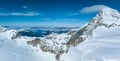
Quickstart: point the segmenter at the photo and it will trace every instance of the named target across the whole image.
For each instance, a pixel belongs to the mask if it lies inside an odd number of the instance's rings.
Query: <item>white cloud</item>
[[[0,16],[7,16],[7,14],[5,13],[0,13]]]
[[[54,19],[48,18],[39,18],[39,20],[50,21]]]
[[[55,19],[51,18],[39,18],[40,20],[51,21],[74,21],[72,22],[80,21],[80,19],[72,18],[59,18]]]
[[[64,18],[61,20],[70,21],[81,21],[79,19],[69,18]]]
[[[79,19],[71,18],[59,18],[57,19],[50,19],[48,20],[60,21],[74,21],[72,22],[81,21]]]
[[[82,13],[93,13],[98,12],[104,8],[108,7],[104,5],[92,5],[94,6],[85,7],[79,12]]]
[[[77,13],[73,12],[69,12],[64,15],[69,16],[74,16],[79,15],[79,11],[78,13],[76,12]]]
[[[0,16],[36,16],[41,14],[37,12],[23,12],[25,13],[19,12],[13,12],[9,13],[0,13]]]

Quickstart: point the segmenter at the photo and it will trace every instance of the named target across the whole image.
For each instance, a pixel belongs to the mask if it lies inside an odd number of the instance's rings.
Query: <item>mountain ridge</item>
[[[53,33],[44,37],[40,38],[42,37],[38,38],[34,38],[31,40],[32,39],[28,40],[30,39],[24,39],[24,37],[22,37],[18,35],[17,36],[17,31],[15,30],[9,30],[5,28],[1,27],[0,28],[0,35],[6,34],[4,35],[10,35],[9,38],[9,39],[14,40],[18,39],[22,39],[26,40],[26,42],[25,40],[26,44],[31,45],[34,47],[38,47],[36,48],[40,50],[43,52],[48,52],[55,55],[55,59],[58,61],[61,61],[61,56],[64,56],[66,53],[66,55],[68,54],[70,49],[73,47],[75,48],[79,46],[80,45],[81,47],[82,42],[85,46],[84,42],[89,41],[89,42],[95,39],[89,40],[89,39],[94,37],[92,36],[97,36],[95,35],[95,31],[97,35],[98,33],[97,34],[98,30],[105,30],[105,31],[107,30],[108,31],[113,30],[113,31],[117,28],[120,28],[120,14],[117,10],[110,8],[105,8],[99,12],[96,16],[92,18],[90,22],[89,22],[78,30],[79,31],[74,32],[70,32],[61,34]],[[104,34],[104,31],[99,31],[99,32],[103,32]],[[85,47],[83,48],[88,48],[89,47]],[[9,36],[5,36],[6,38]],[[118,32],[119,29],[117,29]],[[101,36],[103,35],[98,35]],[[78,48],[81,49],[82,49],[82,48]]]
[[[120,13],[118,11],[111,8],[105,8],[99,12],[94,18],[93,16],[93,19],[85,25],[79,30],[74,34],[72,36],[68,43],[68,45],[72,45],[75,46],[79,44],[79,43],[83,41],[88,37],[92,36],[93,32],[93,29],[94,31],[97,27],[101,26],[105,26],[104,27],[108,28],[116,26],[120,26],[120,18]],[[119,16],[114,17],[113,14],[115,14],[119,15]],[[108,23],[109,19],[114,19],[110,21],[110,24],[109,21]],[[106,15],[110,17],[109,18],[107,17],[106,16]],[[110,11],[109,13],[108,11],[108,9]],[[105,15],[106,12],[108,13],[106,14]],[[117,21],[115,20],[118,19]],[[112,15],[111,13],[112,11]]]

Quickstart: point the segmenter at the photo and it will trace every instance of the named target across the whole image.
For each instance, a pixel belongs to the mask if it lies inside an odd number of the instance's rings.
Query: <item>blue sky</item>
[[[120,0],[0,0],[0,25],[7,25],[24,26],[63,26],[67,27],[68,26],[80,26],[86,23],[92,19],[92,17],[93,17],[102,9],[106,7],[110,7],[118,10],[119,12],[120,8],[120,3],[119,5]]]

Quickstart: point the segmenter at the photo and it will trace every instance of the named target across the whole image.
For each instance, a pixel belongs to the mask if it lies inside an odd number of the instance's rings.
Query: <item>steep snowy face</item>
[[[120,51],[120,30],[119,32],[120,28],[120,15],[118,11],[110,8],[106,8],[102,10],[101,10],[99,14],[98,14],[92,19],[90,23],[87,24],[91,24],[89,26],[93,29],[87,29],[87,31],[89,30],[93,31],[90,33],[92,34],[91,37],[92,35],[91,39],[87,38],[87,40],[86,40],[82,43],[77,46],[79,50],[80,49],[83,50],[84,53],[83,54],[82,61],[120,61],[120,55],[118,51]],[[93,28],[91,27],[92,25],[93,27]]]
[[[105,8],[99,12],[90,22],[85,25],[79,30],[75,33],[74,33],[68,43],[68,45],[72,45],[75,46],[79,44],[81,42],[85,40],[87,39],[85,38],[91,37],[93,35],[93,31],[97,28],[101,26],[106,27],[104,28],[109,28],[117,26],[120,26],[120,14],[117,10],[109,8]]]
[[[10,29],[12,30],[10,30],[6,28],[2,27],[0,27],[0,61],[10,61],[8,60],[15,61],[44,61],[46,60],[42,60],[40,57],[40,56],[33,54],[35,52],[31,52],[30,48],[31,49],[32,48],[28,46],[26,42],[26,41],[34,39],[35,38],[29,37],[25,37],[21,36],[21,37],[15,39],[11,39],[17,34],[17,31],[15,30]],[[47,59],[46,61],[48,61]],[[51,61],[53,61],[52,59]]]
[[[110,8],[105,8],[99,12],[87,25],[88,28],[91,28],[96,29],[96,27],[103,26],[110,28],[111,27],[115,26],[119,26],[120,24],[120,14],[117,10]]]
[[[17,32],[16,30],[9,30],[6,28],[0,26],[0,35],[2,35],[0,38],[1,39],[9,39],[10,40],[14,38],[15,36],[16,38]]]
[[[110,8],[105,8],[99,12],[100,13],[96,15],[91,21],[93,21],[93,23],[96,23],[100,21],[102,23],[107,25],[108,26],[112,25],[113,24],[119,25],[120,23],[120,14],[117,10]]]

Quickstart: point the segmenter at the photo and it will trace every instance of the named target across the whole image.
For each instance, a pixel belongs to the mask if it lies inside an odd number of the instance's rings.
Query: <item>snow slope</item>
[[[120,36],[119,38],[120,32],[120,14],[117,10],[109,8],[105,8],[99,12],[89,23],[85,25],[76,32],[71,34],[69,38],[68,36],[70,35],[64,34],[60,34],[58,35],[52,34],[48,36],[48,40],[47,38],[43,38],[45,39],[47,43],[45,44],[51,45],[55,47],[57,46],[61,46],[59,44],[62,42],[67,43],[64,45],[69,46],[68,48],[68,52],[63,54],[61,54],[60,58],[59,56],[60,60],[71,61],[69,60],[74,61],[99,61],[103,60],[101,61],[119,60],[120,59],[116,59],[118,58],[119,58],[120,54],[118,54],[119,48],[118,49],[119,45]],[[59,45],[54,45],[54,41],[58,43],[58,44]],[[66,41],[65,38],[68,37],[68,38]],[[60,51],[55,49],[54,51]],[[108,51],[112,53],[106,53]],[[116,58],[115,60],[113,57],[117,57]],[[57,47],[58,49],[61,47]],[[111,51],[108,50],[112,49],[111,50]],[[48,51],[46,52],[51,52],[49,51]],[[102,51],[105,50],[106,50],[106,51]],[[114,53],[116,54],[111,54]],[[102,54],[103,53],[105,54]],[[95,55],[97,56],[94,56]]]
[[[110,8],[105,8],[99,12],[91,21],[82,27],[77,31],[75,32],[71,32],[62,34],[58,34],[54,33],[46,36],[42,38],[31,37],[23,36],[18,36],[17,33],[18,31],[11,29],[13,30],[9,30],[5,28],[1,27],[0,28],[0,61],[120,61],[120,52],[119,54],[120,48],[120,14],[117,10]]]
[[[0,30],[0,61],[49,61],[47,60],[53,61],[57,61],[54,59],[54,55],[49,53],[40,52],[40,50],[38,53],[38,49],[35,48],[31,46],[30,46],[25,42],[35,39],[35,37],[27,37],[21,36],[15,39],[12,39],[12,37],[16,35],[17,32],[14,30],[9,30],[5,28],[1,27]],[[47,56],[48,59],[46,59]]]
[[[104,9],[92,19],[90,23],[87,24],[89,25],[86,25],[88,29],[83,33],[85,33],[85,34],[81,34],[83,35],[87,35],[88,37],[85,41],[78,45],[76,49],[77,49],[82,52],[82,54],[81,61],[120,61],[120,53],[119,55],[120,47],[120,30],[119,32],[120,28],[120,13],[116,10],[110,8],[106,8]],[[86,31],[89,32],[87,31],[91,30],[91,34],[93,35],[87,34],[86,33]]]

